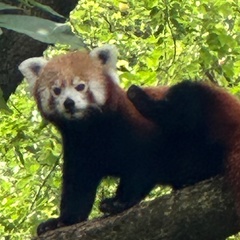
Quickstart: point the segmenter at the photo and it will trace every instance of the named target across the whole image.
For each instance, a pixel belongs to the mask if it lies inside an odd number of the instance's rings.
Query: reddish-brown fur
[[[209,123],[209,128],[211,132],[213,138],[223,142],[226,148],[226,157],[225,161],[226,177],[230,184],[233,189],[236,199],[236,208],[240,217],[240,104],[239,99],[231,95],[225,91],[217,87],[213,87],[209,88],[206,84],[206,91],[209,91],[209,99],[207,99],[208,104],[206,112],[208,113]]]
[[[233,190],[236,198],[236,208],[240,217],[240,103],[239,99],[229,93],[225,90],[214,85],[202,83],[193,83],[193,88],[200,88],[201,94],[195,98],[202,97],[201,103],[204,107],[203,115],[203,119],[206,120],[209,137],[212,141],[221,143],[225,147],[224,172],[227,181]],[[155,101],[164,99],[168,99],[168,92],[171,91],[171,87],[158,87],[154,88],[150,87],[151,88],[143,88],[143,91]],[[181,83],[179,84],[179,92],[183,91],[185,95],[189,94],[189,90],[185,90],[184,82],[182,87],[180,87]],[[192,95],[188,100],[189,101],[194,100]],[[134,96],[133,90],[131,92],[132,96]],[[140,104],[144,104],[143,100]],[[176,118],[176,122],[180,120]],[[141,105],[137,102],[136,102],[139,106]],[[179,100],[181,102],[181,96]]]

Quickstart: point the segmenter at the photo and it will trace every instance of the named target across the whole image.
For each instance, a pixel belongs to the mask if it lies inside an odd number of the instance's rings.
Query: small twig
[[[166,15],[166,22],[171,34],[173,42],[174,47],[173,52],[173,57],[171,63],[168,65],[167,70],[169,70],[175,61],[176,59],[177,50],[176,43],[176,38],[174,36],[173,30],[171,24],[169,20],[169,16],[168,1],[166,0],[165,3],[167,17]]]
[[[37,200],[38,199],[41,192],[42,188],[46,185],[47,181],[52,173],[56,168],[57,167],[62,156],[62,153],[61,153],[55,163],[52,168],[47,175],[43,181],[36,194],[35,195],[34,200],[32,202],[31,206],[29,207],[29,211],[31,211]],[[18,226],[19,226],[26,220],[27,216],[27,213],[22,219],[15,227],[17,230]]]

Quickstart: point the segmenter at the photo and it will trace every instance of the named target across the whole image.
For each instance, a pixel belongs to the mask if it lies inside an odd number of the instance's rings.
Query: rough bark
[[[48,232],[39,237],[33,239],[36,240],[121,240],[204,240],[222,240],[231,235],[235,234],[240,230],[240,226],[235,210],[233,196],[223,179],[218,177],[210,181],[203,182],[199,184],[158,198],[153,201],[147,203],[143,203],[119,215],[106,218],[97,219]]]
[[[4,29],[2,29],[3,33],[0,37],[0,87],[3,92],[4,99],[7,100],[22,80],[22,76],[18,70],[17,66],[24,60],[31,57],[37,56],[41,56],[43,52],[47,47],[47,44],[42,43],[35,40],[25,35]],[[75,6],[79,0],[42,0],[38,2],[40,2],[44,4],[52,7],[53,9],[67,18],[70,12]],[[31,9],[26,9],[20,13],[28,15],[37,16],[60,22],[66,21],[63,19],[57,18],[33,8]],[[13,4],[16,6],[15,1],[9,0],[3,0],[2,2],[9,4]]]

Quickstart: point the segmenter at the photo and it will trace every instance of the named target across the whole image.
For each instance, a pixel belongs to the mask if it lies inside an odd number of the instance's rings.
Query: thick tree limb
[[[222,240],[229,236],[237,233],[240,229],[234,206],[234,202],[232,194],[223,179],[218,177],[210,181],[206,181],[192,187],[185,188],[181,191],[171,193],[147,203],[143,203],[123,213],[116,216],[89,221],[72,226],[58,229],[54,231],[48,232],[37,238],[35,240],[103,240],[182,240]]]
[[[3,29],[3,33],[0,38],[0,87],[3,92],[4,99],[7,100],[12,93],[13,93],[23,78],[17,68],[20,63],[24,60],[28,58],[42,55],[43,51],[47,48],[47,44],[37,41],[25,35],[8,30]],[[68,0],[67,2],[64,0],[41,0],[37,1],[49,6],[50,6],[56,11],[66,17],[68,17],[69,13],[75,6],[78,2],[78,0]],[[28,14],[33,16],[37,16],[61,22],[65,19],[56,19],[56,17],[50,15],[33,8],[30,9],[25,9],[24,14]],[[10,4],[16,3],[16,1],[8,0],[1,0],[5,3]]]

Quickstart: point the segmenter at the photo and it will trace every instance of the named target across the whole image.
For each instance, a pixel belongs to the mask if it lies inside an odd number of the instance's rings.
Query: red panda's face
[[[101,108],[106,102],[108,95],[107,87],[109,79],[112,79],[114,82],[118,80],[115,71],[115,65],[107,58],[112,56],[110,52],[106,52],[106,47],[103,52],[97,49],[91,53],[83,52],[75,52],[56,57],[49,61],[38,62],[40,59],[27,60],[21,64],[19,68],[30,83],[31,88],[38,105],[40,112],[48,119],[56,118],[67,119],[81,119],[86,117],[93,111],[101,112]],[[99,58],[99,54],[102,54],[104,58],[104,62]],[[27,69],[28,65],[31,65],[31,69]],[[36,76],[32,76],[35,72]],[[30,81],[33,79],[33,83]]]
[[[38,103],[39,108],[45,116],[49,116],[53,115],[56,117],[70,119],[80,119],[87,116],[90,110],[100,111],[102,106],[105,104],[107,96],[107,88],[106,77],[104,73],[104,70],[100,61],[92,58],[86,53],[79,52],[77,53],[72,53],[68,55],[61,56],[47,63],[39,77],[34,88],[34,95]]]

